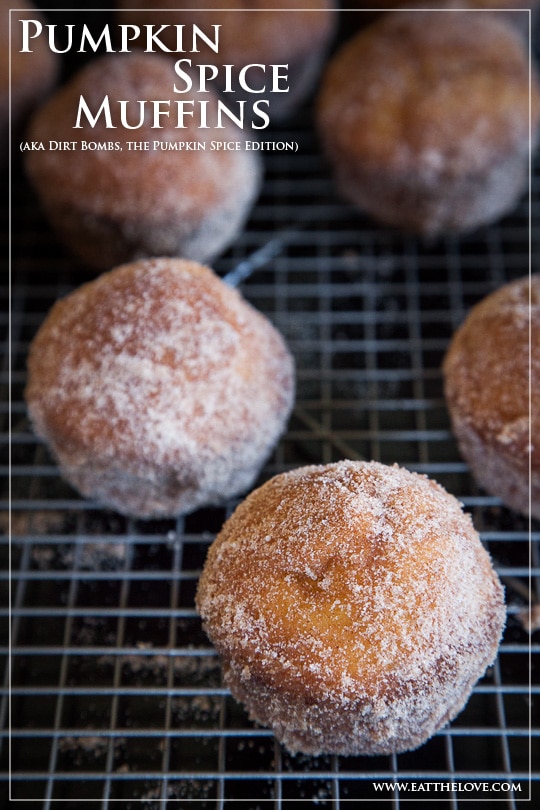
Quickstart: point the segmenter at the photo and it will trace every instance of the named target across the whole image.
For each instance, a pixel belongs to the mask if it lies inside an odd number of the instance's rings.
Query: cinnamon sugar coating
[[[268,320],[207,268],[192,262],[170,259],[153,259],[122,266],[71,293],[54,305],[31,345],[28,363],[28,382],[25,394],[34,431],[47,442],[67,480],[83,494],[126,514],[143,517],[175,515],[236,495],[249,488],[284,428],[292,406],[294,391],[293,361],[279,333]]]
[[[252,719],[272,728],[278,739],[293,753],[384,754],[416,748],[462,709],[475,683],[495,657],[505,620],[503,590],[471,521],[453,497],[429,478],[374,462],[344,461],[324,466],[310,466],[277,476],[249,495],[224,526],[209,551],[195,600],[206,630],[221,657],[225,680],[233,695],[245,705]]]
[[[505,504],[522,513],[529,514],[529,495],[531,499],[530,514],[540,519],[540,276],[532,275],[514,281],[501,287],[474,307],[453,337],[444,362],[445,396],[460,449],[478,483],[490,493],[502,499]]]
[[[74,151],[32,151],[26,154],[26,170],[52,226],[74,254],[95,268],[108,269],[124,262],[155,256],[177,256],[198,261],[209,261],[228,247],[244,224],[259,191],[263,165],[258,153],[244,150],[245,132],[225,117],[222,129],[215,128],[217,93],[189,94],[195,101],[194,114],[183,117],[184,128],[179,128],[176,112],[179,96],[173,92],[176,77],[173,61],[159,54],[140,53],[110,55],[93,60],[51,98],[32,120],[28,138],[39,141],[77,141]],[[118,101],[127,101],[128,123],[135,127],[141,116],[139,102],[160,101],[170,115],[159,117],[160,128],[154,126],[154,115],[148,107],[142,126],[132,130],[121,126]],[[107,95],[116,129],[107,128],[103,113],[94,127],[83,116],[81,129],[74,128],[81,95],[95,117]],[[181,141],[205,143],[206,149],[164,151],[153,143]],[[105,151],[82,149],[81,142],[118,142],[122,148]],[[211,140],[240,142],[239,151],[211,151]],[[206,101],[209,127],[201,129],[197,104],[200,99]],[[148,141],[151,149],[144,151],[128,149],[127,141]]]
[[[327,67],[318,100],[317,123],[323,146],[333,168],[338,189],[353,204],[385,224],[428,236],[469,230],[496,220],[514,207],[528,182],[529,130],[529,60],[520,33],[494,16],[476,12],[402,10],[388,13],[346,43]],[[531,133],[536,143],[540,108],[537,76],[531,68]]]

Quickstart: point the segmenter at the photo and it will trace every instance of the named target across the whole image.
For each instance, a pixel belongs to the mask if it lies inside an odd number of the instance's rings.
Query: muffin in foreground
[[[495,16],[460,10],[401,10],[387,13],[347,42],[330,62],[323,78],[317,106],[318,133],[334,174],[338,192],[364,212],[384,224],[429,237],[470,230],[497,220],[516,206],[528,183],[531,141],[536,142],[539,117],[539,90],[535,68],[530,65],[521,34]]]
[[[272,728],[276,736],[290,751],[311,754],[385,754],[417,748],[462,709],[477,679],[494,660],[505,621],[503,590],[470,519],[453,496],[424,476],[374,462],[344,461],[324,466],[310,466],[277,476],[252,493],[235,511],[211,546],[195,599],[205,630],[222,658],[225,681],[234,696],[245,705],[252,719]]]
[[[48,444],[59,464],[62,475],[81,493],[125,514],[141,517],[174,516],[204,505],[220,503],[250,487],[284,428],[294,400],[294,363],[279,333],[266,318],[204,266],[181,260],[156,258],[122,266],[83,286],[55,304],[30,346],[25,396],[33,428]]]
[[[540,278],[535,274],[506,284],[485,298],[474,307],[453,337],[444,361],[445,394],[454,432],[461,452],[477,481],[487,492],[500,498],[506,505],[524,514],[540,518]]]

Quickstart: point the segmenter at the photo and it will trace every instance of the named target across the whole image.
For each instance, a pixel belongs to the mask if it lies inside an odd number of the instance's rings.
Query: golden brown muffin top
[[[460,671],[455,687],[462,690],[468,662],[492,659],[503,621],[502,591],[469,517],[463,513],[458,502],[433,481],[398,467],[369,462],[344,461],[324,466],[306,467],[275,477],[251,494],[236,510],[211,547],[198,589],[197,604],[207,632],[226,663],[244,677],[303,700],[328,700],[338,706],[354,701],[385,699],[391,693],[397,702],[416,689],[419,708],[424,697],[421,684],[451,678],[452,660]]]

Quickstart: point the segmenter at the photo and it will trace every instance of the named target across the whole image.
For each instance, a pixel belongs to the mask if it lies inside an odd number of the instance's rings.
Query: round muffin
[[[122,23],[142,26],[148,24],[172,26],[182,24],[188,27],[196,25],[208,34],[212,34],[211,25],[220,24],[219,50],[217,54],[202,42],[198,42],[198,53],[189,52],[176,57],[191,58],[194,64],[234,65],[234,93],[226,92],[228,97],[245,99],[252,102],[258,98],[268,98],[271,120],[279,120],[292,113],[314,87],[337,26],[336,0],[308,0],[292,5],[284,0],[239,0],[201,0],[194,9],[188,0],[182,2],[137,0],[118,0],[119,19]],[[238,70],[250,64],[286,64],[289,91],[264,95],[244,92],[238,83]],[[269,84],[269,75],[252,69],[247,76],[248,83],[255,89]],[[169,28],[160,35],[160,39],[171,49],[175,49],[177,40],[175,28]],[[223,72],[216,79],[220,88],[224,88]]]
[[[332,60],[323,79],[317,110],[318,130],[340,193],[359,208],[385,224],[426,236],[466,231],[491,222],[513,209],[527,185],[530,146],[529,125],[536,141],[540,105],[538,82],[533,69],[531,83],[531,118],[529,122],[529,63],[520,33],[492,15],[466,11],[402,10],[388,13],[350,40]]]
[[[387,754],[417,747],[462,709],[475,683],[495,657],[505,618],[502,588],[469,517],[463,513],[458,502],[434,481],[398,467],[372,462],[344,461],[324,466],[310,466],[277,476],[249,495],[228,520],[209,551],[195,599],[207,633],[222,658],[225,681],[234,696],[246,706],[253,720],[272,727],[276,736],[290,751],[311,754]]]
[[[32,120],[28,137],[32,140],[74,142],[73,150],[27,152],[26,170],[53,227],[72,251],[89,265],[103,270],[127,261],[154,256],[176,256],[206,262],[220,253],[233,241],[242,227],[259,192],[263,163],[256,152],[246,151],[244,131],[224,116],[222,129],[215,127],[216,93],[190,94],[195,103],[193,114],[184,116],[185,128],[178,128],[177,111],[178,96],[174,93],[175,75],[171,61],[161,55],[142,53],[108,55],[90,63],[51,98]],[[93,127],[83,115],[81,128],[75,128],[81,95],[95,117],[107,95],[115,128],[108,128],[104,113]],[[143,126],[131,129],[122,125],[119,101],[126,102],[128,123],[134,127],[142,117],[139,102],[161,101],[160,109],[171,113],[159,117],[160,128],[155,127],[153,107],[145,107]],[[239,142],[238,151],[212,151],[212,140]],[[206,101],[209,127],[199,129],[198,100]],[[148,150],[129,148],[128,142],[149,142]],[[195,149],[172,149],[178,142],[196,144]],[[84,147],[96,143],[104,144],[110,148]]]
[[[461,452],[478,483],[489,493],[498,497],[512,509],[540,518],[540,357],[540,276],[531,275],[506,284],[476,305],[453,337],[443,364],[445,394],[453,428]]]
[[[29,347],[28,381],[25,393],[29,415],[36,433],[48,443],[65,478],[83,494],[125,514],[142,517],[172,516],[233,497],[250,487],[285,426],[292,406],[294,389],[293,361],[280,335],[267,319],[205,266],[182,260],[162,258],[123,265],[83,286],[55,304]]]
[[[2,62],[0,97],[0,148],[3,154],[7,156],[9,140],[10,43],[11,45],[11,130],[13,138],[20,137],[29,114],[47,96],[57,81],[59,70],[59,56],[49,49],[46,39],[40,38],[32,40],[31,53],[21,53],[22,43],[22,28],[18,20],[34,19],[44,24],[44,16],[29,2],[16,3],[17,9],[11,12],[11,31],[9,10],[14,8],[14,4],[5,0],[0,0],[0,50]]]

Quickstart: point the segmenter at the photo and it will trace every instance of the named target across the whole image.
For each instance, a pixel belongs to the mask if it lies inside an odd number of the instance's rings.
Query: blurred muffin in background
[[[26,170],[53,228],[71,251],[89,265],[102,270],[121,263],[151,256],[178,256],[204,262],[224,251],[242,229],[260,189],[263,163],[258,153],[241,148],[246,138],[244,131],[226,117],[220,129],[216,128],[217,92],[203,94],[209,127],[198,128],[197,99],[192,100],[193,110],[183,117],[184,128],[179,128],[170,59],[161,55],[139,52],[128,54],[112,54],[92,61],[62,88],[35,115],[28,130],[31,140],[73,142],[73,149],[27,152]],[[95,124],[83,118],[81,128],[74,128],[81,97],[98,120]],[[216,139],[240,144],[235,151],[213,151],[211,141]],[[108,98],[111,121],[101,112],[104,100]],[[155,125],[155,104],[167,114],[159,116],[159,129]],[[124,104],[126,109],[129,127],[123,124],[120,111]],[[145,145],[144,149],[133,147],[134,142]]]
[[[439,12],[401,10],[387,13],[350,39],[331,61],[326,70],[318,99],[317,122],[322,144],[333,170],[338,191],[358,208],[384,224],[429,237],[465,231],[493,222],[514,208],[527,185],[530,148],[530,129],[536,142],[540,108],[538,81],[534,72],[530,89],[529,62],[521,35],[495,17],[467,11],[447,13],[442,27]]]
[[[219,54],[202,45],[199,53],[186,53],[177,58],[191,58],[194,64],[235,65],[235,83],[234,98],[250,98],[237,84],[238,71],[249,64],[288,64],[289,92],[269,93],[271,118],[277,121],[292,113],[314,88],[337,26],[337,12],[334,0],[305,0],[292,4],[284,0],[200,0],[195,8],[186,0],[174,3],[170,0],[151,2],[147,0],[117,0],[118,18],[121,23],[141,26],[146,24],[163,25],[196,25],[206,30],[211,25],[220,25]],[[248,83],[255,88],[268,84],[268,74],[251,70]],[[172,49],[176,44],[176,32],[171,29],[160,34],[160,39]],[[223,76],[216,78],[217,87],[224,90]],[[260,93],[250,97],[259,98]]]
[[[10,94],[10,68],[11,70],[11,131],[14,139],[19,138],[30,113],[49,93],[57,81],[60,66],[58,55],[51,51],[45,39],[39,38],[32,41],[32,52],[21,54],[22,40],[22,27],[19,20],[26,19],[34,19],[44,22],[44,17],[31,3],[25,2],[11,3],[6,0],[0,0],[0,50],[2,63],[0,93],[0,146],[5,156],[9,146]],[[9,9],[15,7],[22,10],[13,11],[9,15]]]

